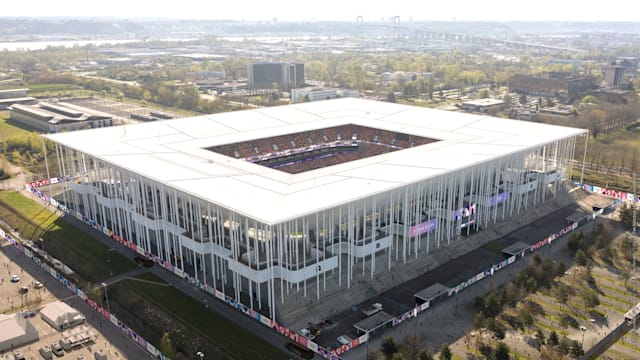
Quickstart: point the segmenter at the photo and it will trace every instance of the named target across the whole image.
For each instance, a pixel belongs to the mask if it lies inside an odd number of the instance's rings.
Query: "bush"
[[[506,330],[505,329],[504,325],[503,325],[498,321],[493,318],[488,318],[485,322],[485,326],[491,331],[493,332],[495,337],[498,339],[504,339]]]
[[[584,236],[582,232],[580,231],[581,232],[571,234],[568,241],[567,246],[570,251],[575,253],[577,250],[585,248],[584,247]]]
[[[381,346],[381,351],[385,357],[387,359],[391,359],[395,353],[396,354],[399,350],[399,348],[395,341],[393,337],[387,337],[382,341]]]
[[[577,329],[579,325],[577,320],[573,317],[572,316],[567,314],[563,314],[560,318],[560,325],[565,329],[570,327],[573,328]]]
[[[493,356],[495,360],[507,360],[511,359],[509,354],[510,350],[509,348],[504,342],[500,341],[497,345],[495,350]]]
[[[580,294],[585,304],[588,308],[592,309],[598,306],[600,303],[598,294],[594,291],[592,290],[588,290],[586,291],[585,291]]]
[[[581,266],[585,266],[587,262],[587,258],[585,253],[582,249],[578,249],[575,255],[575,261],[577,265]]]

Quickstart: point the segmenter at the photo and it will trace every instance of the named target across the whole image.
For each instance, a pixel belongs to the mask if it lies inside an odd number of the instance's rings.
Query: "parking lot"
[[[0,360],[9,359],[14,360],[16,355],[21,355],[25,359],[46,359],[39,353],[39,349],[46,345],[58,344],[63,339],[63,335],[70,335],[54,328],[42,319],[40,311],[48,304],[61,300],[76,309],[82,312],[87,322],[70,329],[91,334],[91,340],[82,345],[68,351],[63,350],[57,355],[51,354],[52,358],[59,359],[96,359],[95,353],[100,352],[105,355],[104,359],[119,359],[134,358],[126,355],[126,347],[131,348],[138,348],[134,345],[125,343],[125,352],[122,351],[112,343],[114,336],[120,345],[124,339],[111,324],[94,313],[85,311],[82,300],[72,295],[55,280],[12,247],[3,239],[0,248],[0,313],[7,315],[15,314],[26,319],[38,333],[38,340],[30,343],[18,346],[10,346],[0,353]],[[0,328],[0,333],[11,334],[15,330]],[[108,333],[111,339],[105,337],[103,331]]]
[[[125,124],[137,123],[147,121],[159,120],[171,118],[178,118],[182,116],[151,108],[145,107],[135,104],[122,102],[104,98],[88,97],[86,98],[76,98],[64,100],[67,102],[72,103],[77,105],[107,113],[116,116],[118,121]]]

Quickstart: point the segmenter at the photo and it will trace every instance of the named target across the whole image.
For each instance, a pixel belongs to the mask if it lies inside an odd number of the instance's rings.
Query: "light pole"
[[[105,301],[107,309],[107,310],[110,314],[110,309],[108,297],[107,284],[104,282],[102,282],[101,285],[104,289],[105,297]]]
[[[198,359],[203,360],[204,358],[204,353],[203,353],[200,351],[199,351],[195,354],[200,358]]]

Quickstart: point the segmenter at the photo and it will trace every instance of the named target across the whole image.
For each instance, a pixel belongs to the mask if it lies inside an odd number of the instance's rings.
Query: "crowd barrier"
[[[302,346],[307,348],[323,358],[333,360],[340,360],[340,355],[369,341],[369,335],[365,334],[352,340],[349,344],[342,345],[335,349],[325,348],[243,304],[236,301],[221,291],[202,283],[171,264],[137,246],[104,226],[76,211],[71,214],[86,224],[108,236],[132,250],[151,259],[157,264],[186,280],[191,284],[212,295],[232,307]],[[557,232],[551,234],[520,253],[493,265],[448,290],[448,297],[454,296],[472,285],[492,276],[497,272],[525,257],[527,252],[532,253],[550,244],[556,239],[573,231],[579,227],[578,221]],[[88,303],[98,312],[118,326],[121,330],[153,355],[161,359],[167,359],[160,352],[111,314],[89,299],[73,284],[47,266],[52,275]],[[71,211],[54,199],[39,191],[36,187],[56,182],[67,181],[69,177],[38,181],[25,185],[26,190],[32,193],[44,201],[70,215]],[[430,302],[425,302],[392,319],[392,328],[417,316],[430,308]],[[629,198],[633,199],[633,195],[584,184],[576,184],[588,191],[601,193],[621,200],[612,204],[614,206]],[[18,247],[24,252],[24,248],[13,240]],[[31,184],[42,184],[32,188]]]

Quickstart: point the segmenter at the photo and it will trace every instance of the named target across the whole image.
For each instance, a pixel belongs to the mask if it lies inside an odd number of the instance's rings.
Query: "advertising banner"
[[[437,225],[437,219],[433,219],[429,220],[411,227],[410,230],[410,236],[412,237],[419,236],[428,232],[435,230],[435,229]]]

